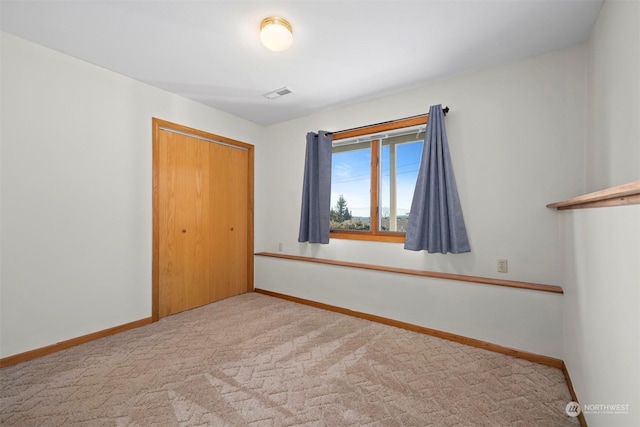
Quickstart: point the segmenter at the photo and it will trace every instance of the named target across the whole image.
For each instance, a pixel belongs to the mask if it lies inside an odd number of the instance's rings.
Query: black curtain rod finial
[[[443,107],[443,114],[446,116],[449,111],[449,107],[447,105],[444,109]]]

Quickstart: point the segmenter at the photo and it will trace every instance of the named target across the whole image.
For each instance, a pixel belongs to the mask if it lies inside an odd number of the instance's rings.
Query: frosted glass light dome
[[[268,17],[261,22],[260,29],[260,39],[263,45],[269,49],[275,51],[283,51],[289,48],[293,42],[292,28],[288,21],[282,18],[276,17]]]

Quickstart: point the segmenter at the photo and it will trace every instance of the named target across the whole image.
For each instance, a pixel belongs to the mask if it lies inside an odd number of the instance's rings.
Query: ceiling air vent
[[[286,87],[282,87],[282,88],[263,94],[264,97],[271,100],[292,93],[290,89]]]

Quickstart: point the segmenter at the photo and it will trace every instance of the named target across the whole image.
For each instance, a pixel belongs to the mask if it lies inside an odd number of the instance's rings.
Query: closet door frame
[[[253,257],[254,245],[254,146],[250,144],[167,121],[152,117],[152,243],[152,322],[159,321],[160,269],[159,260],[160,256],[159,223],[159,131],[164,130],[174,132],[220,144],[247,150],[248,156],[247,222],[247,292],[252,292],[254,287],[254,261]]]

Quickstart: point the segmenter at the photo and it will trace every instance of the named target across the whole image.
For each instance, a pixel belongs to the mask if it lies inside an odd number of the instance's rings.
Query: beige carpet
[[[166,318],[153,324],[0,370],[0,424],[4,426],[71,426],[279,426],[302,425],[325,426],[457,426],[462,425],[547,426],[578,425],[577,419],[566,416],[564,409],[570,398],[561,370],[456,343],[262,295],[253,293],[239,296]]]

